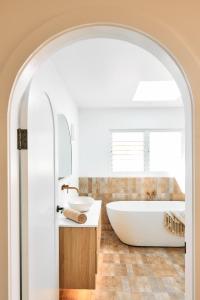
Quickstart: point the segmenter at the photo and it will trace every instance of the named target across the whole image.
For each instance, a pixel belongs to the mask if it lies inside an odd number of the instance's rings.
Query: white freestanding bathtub
[[[108,216],[113,229],[121,241],[129,245],[138,246],[149,246],[172,247],[184,247],[184,237],[180,237],[173,234],[168,231],[164,226],[164,213],[168,211],[185,211],[185,201],[117,201],[115,202],[111,202],[106,205],[107,211]]]

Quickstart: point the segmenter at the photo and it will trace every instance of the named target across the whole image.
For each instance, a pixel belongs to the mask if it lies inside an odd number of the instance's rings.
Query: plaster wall
[[[144,129],[182,130],[184,133],[184,112],[183,108],[115,108],[111,108],[109,109],[79,109],[80,140],[80,149],[79,154],[80,168],[79,173],[80,177],[103,177],[116,176],[123,177],[129,176],[130,174],[123,173],[117,174],[112,172],[111,161],[111,130],[139,130]],[[164,174],[153,174],[156,176],[161,176]],[[131,176],[135,175],[138,173],[134,172]]]
[[[36,73],[31,83],[32,91],[38,91],[47,93],[50,99],[54,112],[56,132],[57,133],[57,119],[57,115],[60,114],[64,115],[68,123],[69,128],[70,132],[72,127],[73,127],[74,138],[71,143],[72,143],[72,171],[71,175],[62,179],[58,180],[57,191],[58,200],[62,206],[66,200],[67,192],[65,191],[61,191],[61,185],[66,182],[73,186],[78,186],[79,168],[79,159],[78,155],[79,141],[79,122],[78,109],[75,103],[68,92],[66,88],[65,83],[57,70],[56,66],[49,60],[42,65]],[[58,149],[56,149],[56,164],[58,164],[58,154],[57,156]],[[70,191],[69,194],[74,193],[74,191]],[[57,140],[57,134],[56,135]]]
[[[198,117],[200,114],[200,87],[199,83],[200,73],[200,45],[199,34],[200,20],[199,16],[200,6],[200,2],[193,0],[162,1],[154,0],[150,1],[140,0],[87,0],[83,1],[79,0],[60,0],[56,1],[50,0],[38,1],[5,1],[1,0],[0,21],[1,49],[0,52],[0,134],[1,138],[0,161],[0,247],[0,263],[1,267],[0,280],[0,299],[8,299],[8,224],[7,179],[7,120],[8,102],[14,80],[19,70],[28,57],[45,41],[54,35],[62,31],[87,24],[118,24],[142,31],[148,34],[158,41],[171,52],[182,67],[187,77],[192,90],[194,102],[193,109],[194,167],[194,186],[193,186],[195,206],[195,249],[196,299],[200,299],[200,287],[198,283],[200,279],[200,238],[199,234],[200,226],[200,160],[198,159],[200,150],[200,120]]]

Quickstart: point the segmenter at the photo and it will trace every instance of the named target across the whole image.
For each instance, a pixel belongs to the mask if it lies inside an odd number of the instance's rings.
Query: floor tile
[[[181,248],[167,248],[145,247],[132,247],[124,244],[120,241],[112,230],[106,230],[102,232],[101,247],[99,257],[99,264],[98,273],[96,277],[96,291],[66,290],[60,291],[60,300],[185,300],[184,291],[185,280],[184,277],[184,250]]]

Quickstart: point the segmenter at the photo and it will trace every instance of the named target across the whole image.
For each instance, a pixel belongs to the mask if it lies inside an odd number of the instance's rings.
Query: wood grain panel
[[[59,237],[60,241],[60,288],[65,289],[69,288],[72,289],[95,289],[95,281],[97,254],[97,235],[96,228],[66,228],[62,227],[64,228],[60,228],[60,233]]]
[[[98,227],[96,229],[96,238],[97,236],[96,241],[96,274],[98,271],[98,265],[99,259],[98,259],[100,251],[101,239],[101,218],[100,218]]]

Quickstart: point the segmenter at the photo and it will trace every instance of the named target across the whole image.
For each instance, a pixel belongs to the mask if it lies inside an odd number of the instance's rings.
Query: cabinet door
[[[101,240],[101,223],[99,220],[99,224],[97,229],[96,230],[96,274],[98,271],[98,258],[100,250]]]
[[[61,227],[60,230],[60,289],[95,289],[96,259],[96,255],[97,251],[96,246],[97,242],[96,233],[96,228],[91,227],[85,228],[67,228]]]

